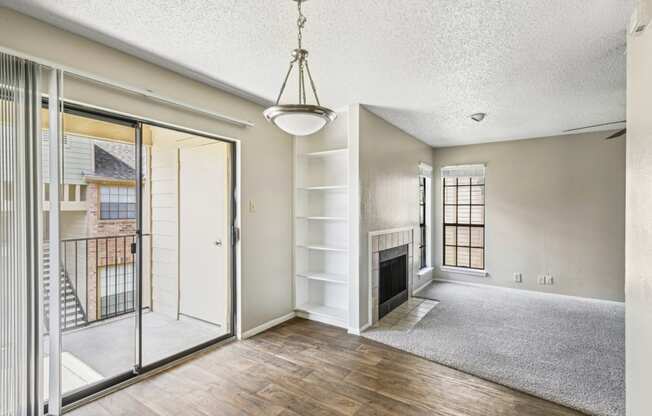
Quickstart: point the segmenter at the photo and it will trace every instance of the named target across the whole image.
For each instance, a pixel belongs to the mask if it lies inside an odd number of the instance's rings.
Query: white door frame
[[[187,290],[191,280],[182,271],[184,264],[182,253],[186,252],[182,248],[181,242],[184,231],[184,216],[189,214],[183,214],[186,203],[182,195],[184,191],[183,186],[187,182],[183,180],[186,171],[182,162],[184,151],[216,146],[225,143],[214,141],[209,143],[206,139],[195,136],[194,138],[199,139],[201,143],[186,141],[177,148],[177,152],[178,216],[178,235],[179,265],[178,285],[179,295],[178,314],[221,326],[231,331],[235,322],[229,323],[228,315],[226,320],[219,319],[219,324],[206,316],[200,316],[199,311],[191,312],[188,306],[184,307],[184,285]],[[226,146],[226,151],[223,169],[225,169],[226,190],[216,188],[204,190],[206,193],[217,192],[225,192],[224,197],[227,203],[226,212],[220,213],[216,211],[211,217],[226,215],[226,224],[222,234],[213,238],[220,238],[219,245],[231,250],[233,249],[232,241],[233,236],[230,229],[231,212],[233,207],[228,205],[230,198],[229,186],[232,174],[231,169],[233,156],[230,151],[230,146]],[[232,273],[233,258],[227,254],[224,259],[226,267],[224,276],[215,276],[221,279],[228,278]],[[225,301],[224,305],[227,309],[231,307],[233,303],[230,295]],[[232,290],[233,283],[226,281],[226,291]],[[214,219],[221,222],[223,217]],[[212,161],[211,165],[216,164]]]

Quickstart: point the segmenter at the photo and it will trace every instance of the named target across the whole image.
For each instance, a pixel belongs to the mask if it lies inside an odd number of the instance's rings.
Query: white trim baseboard
[[[512,291],[518,291],[546,295],[559,296],[582,300],[588,300],[612,303],[624,304],[624,302],[604,299],[570,295],[552,292],[546,292],[532,289],[518,288],[484,283],[480,283],[461,281],[450,279],[436,278],[432,280],[436,282],[459,284],[463,285],[481,287],[486,287],[505,290]]]
[[[434,278],[432,279],[427,281],[422,284],[422,285],[415,289],[413,289],[412,294],[413,296],[435,280],[438,280]]]
[[[241,340],[249,338],[265,331],[271,328],[281,324],[295,317],[297,313],[292,312],[285,315],[271,320],[253,328],[247,331],[243,332],[239,338]]]
[[[309,320],[311,320],[345,329],[347,329],[347,325],[345,321],[328,315],[306,311],[299,310],[295,312],[297,317]]]
[[[367,323],[360,328],[349,328],[348,331],[349,334],[360,336],[362,332],[363,332],[373,325],[371,323]]]

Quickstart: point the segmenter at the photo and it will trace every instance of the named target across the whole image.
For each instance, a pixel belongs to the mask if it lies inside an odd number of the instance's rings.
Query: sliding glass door
[[[62,407],[234,335],[235,272],[234,268],[235,144],[161,123],[103,109],[103,100],[116,98],[116,91],[104,92],[105,85],[78,77],[67,79],[64,72],[0,53],[0,290],[0,350],[0,370],[0,414],[35,413],[45,405],[51,415],[60,415]],[[64,81],[73,93],[83,92],[93,102],[86,104],[65,100]]]
[[[233,144],[108,113],[68,104],[63,115],[64,139],[61,161],[63,167],[60,221],[61,281],[61,366],[64,403],[71,402],[217,341],[233,335],[233,187]]]
[[[73,402],[196,350],[233,335],[233,187],[233,144],[151,124],[78,105],[65,104],[62,120],[63,136],[60,163],[62,170],[60,182],[61,196],[59,216],[60,234],[60,355],[61,387],[64,405]],[[44,187],[53,189],[44,175]],[[46,237],[43,245],[51,247],[51,240]],[[42,170],[48,170],[46,158]],[[49,276],[44,283],[48,290]]]

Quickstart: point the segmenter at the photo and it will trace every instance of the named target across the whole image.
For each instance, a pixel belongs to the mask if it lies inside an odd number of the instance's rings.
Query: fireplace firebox
[[[408,299],[408,245],[403,245],[397,247],[385,250],[379,252],[379,295],[378,299],[379,305],[379,319],[381,318],[403,303]]]

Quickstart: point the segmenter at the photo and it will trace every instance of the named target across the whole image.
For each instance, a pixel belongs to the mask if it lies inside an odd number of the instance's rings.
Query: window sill
[[[420,276],[421,276],[433,271],[434,269],[435,268],[431,267],[427,266],[429,267],[425,267],[417,271],[417,275]]]
[[[459,274],[463,274],[472,276],[481,277],[486,277],[489,273],[485,270],[480,270],[463,268],[448,266],[441,266],[440,269],[441,271]]]

